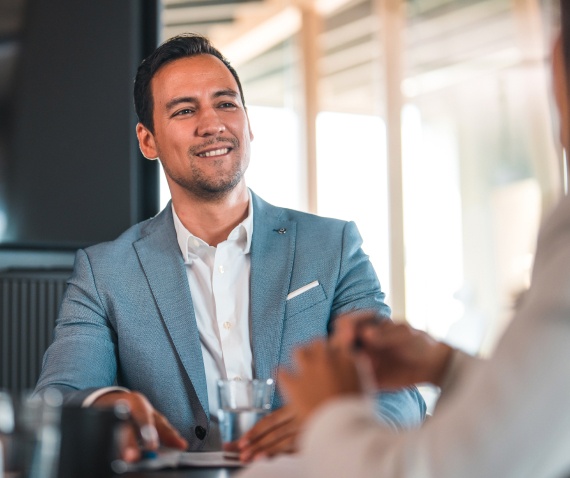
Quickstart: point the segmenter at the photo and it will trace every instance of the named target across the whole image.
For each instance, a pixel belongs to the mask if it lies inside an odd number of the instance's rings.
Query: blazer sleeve
[[[348,222],[344,228],[340,271],[331,314],[331,325],[338,315],[354,310],[370,309],[375,310],[383,317],[389,318],[391,311],[384,301],[385,295],[382,291],[376,274],[368,257],[362,249],[362,239],[354,222]],[[426,406],[423,398],[416,387],[410,387],[394,392],[383,392],[377,395],[377,409],[378,417],[386,424],[394,428],[408,428],[418,426],[423,422],[426,412]]]
[[[335,294],[331,314],[331,322],[334,322],[334,318],[340,314],[355,310],[369,309],[376,310],[381,316],[390,317],[391,311],[384,301],[385,295],[382,291],[376,274],[368,257],[362,249],[362,239],[354,222],[347,222],[343,230],[341,261]]]
[[[80,405],[87,396],[99,388],[112,385],[116,382],[117,368],[117,361],[116,357],[117,343],[116,333],[111,324],[98,293],[88,255],[84,250],[78,250],[76,257],[74,270],[67,287],[56,323],[54,340],[44,355],[41,374],[34,393],[41,393],[48,388],[57,388],[64,394],[64,403]]]

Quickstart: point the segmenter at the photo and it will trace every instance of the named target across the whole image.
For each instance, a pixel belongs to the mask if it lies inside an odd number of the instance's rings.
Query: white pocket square
[[[286,300],[289,300],[319,285],[319,282],[320,281],[316,280],[312,282],[288,294]]]

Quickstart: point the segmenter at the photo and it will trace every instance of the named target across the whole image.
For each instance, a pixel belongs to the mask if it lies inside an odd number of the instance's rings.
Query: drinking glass
[[[218,415],[222,444],[234,442],[254,426],[256,422],[270,412],[274,386],[273,379],[261,380],[255,379],[253,380],[218,380],[218,387],[219,406]]]
[[[3,476],[3,471],[10,471],[13,467],[13,449],[14,433],[15,419],[14,408],[11,396],[8,392],[0,390],[0,476]]]
[[[56,478],[58,471],[58,463],[60,451],[60,424],[63,395],[57,389],[47,389],[40,395],[34,395],[28,392],[23,394],[17,406],[15,426],[15,460],[19,475],[25,478]]]

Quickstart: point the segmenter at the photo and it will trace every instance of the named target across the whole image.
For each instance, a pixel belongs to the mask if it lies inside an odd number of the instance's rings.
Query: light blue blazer
[[[61,389],[67,403],[79,403],[95,389],[116,384],[141,392],[181,433],[189,442],[192,450],[204,449],[210,429],[208,398],[198,330],[183,259],[177,242],[170,203],[159,215],[132,227],[115,240],[78,251],[73,274],[69,281],[57,322],[54,341],[45,354],[42,371],[36,391],[52,386]],[[253,351],[255,376],[261,378],[272,377],[278,365],[289,365],[293,346],[329,334],[334,319],[338,314],[355,309],[374,309],[386,316],[390,314],[374,270],[360,246],[362,241],[354,223],[325,218],[272,206],[252,193],[254,213],[253,237],[251,243],[251,343]],[[425,405],[416,388],[382,395],[381,418],[395,426],[409,426],[421,423],[425,413]],[[316,280],[320,285],[288,300],[288,294]],[[273,399],[273,409],[282,406],[282,399],[278,390]]]

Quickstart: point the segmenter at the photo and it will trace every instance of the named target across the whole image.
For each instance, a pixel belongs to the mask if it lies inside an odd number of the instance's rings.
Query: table
[[[186,468],[150,471],[138,472],[129,472],[122,474],[113,475],[112,478],[191,478],[229,478],[236,475],[242,468],[199,468]],[[5,472],[5,478],[24,478],[23,474],[14,472]]]
[[[236,475],[242,468],[237,460],[227,458],[222,451],[198,452],[181,452],[176,450],[162,449],[155,458],[144,459],[139,463],[128,464],[118,461],[114,464],[115,477],[134,478],[176,478],[180,477],[191,478],[228,478]]]

